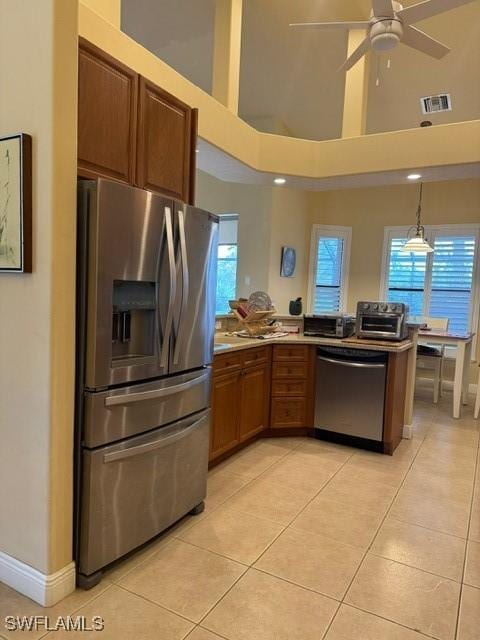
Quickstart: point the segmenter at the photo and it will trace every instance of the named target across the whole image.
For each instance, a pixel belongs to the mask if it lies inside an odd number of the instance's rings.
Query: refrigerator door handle
[[[161,360],[160,364],[164,368],[168,367],[168,362],[170,346],[170,341],[173,318],[174,303],[176,295],[176,277],[173,234],[172,213],[170,207],[165,206],[165,220],[167,244],[167,249],[169,268],[170,290],[164,336],[163,337],[163,345],[161,353]]]
[[[189,291],[189,272],[188,268],[187,255],[185,231],[185,214],[182,208],[178,211],[180,251],[182,266],[182,300],[179,318],[179,324],[175,344],[173,363],[178,365],[182,334],[182,328],[184,324],[183,316],[188,303]]]
[[[210,372],[205,373],[205,374],[183,383],[169,387],[147,391],[106,397],[104,403],[106,407],[109,407],[121,405],[126,405],[139,402],[164,398],[180,393],[184,392],[204,382],[209,379]]]
[[[115,452],[104,454],[103,461],[105,464],[119,461],[123,459],[127,459],[153,451],[162,448],[182,439],[187,436],[198,427],[199,424],[205,421],[207,415],[203,415],[202,417],[173,435],[169,436],[164,436],[154,441]]]

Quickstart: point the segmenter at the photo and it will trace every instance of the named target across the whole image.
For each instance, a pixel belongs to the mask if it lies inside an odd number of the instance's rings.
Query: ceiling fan
[[[348,70],[353,66],[371,49],[379,52],[386,51],[393,48],[400,42],[435,58],[440,59],[450,51],[448,47],[411,25],[416,22],[450,10],[474,0],[427,0],[404,8],[401,3],[394,0],[372,0],[372,8],[369,20],[347,22],[332,22],[292,23],[289,27],[309,29],[333,29],[337,28],[354,29],[368,29],[368,35],[347,59],[341,68]]]

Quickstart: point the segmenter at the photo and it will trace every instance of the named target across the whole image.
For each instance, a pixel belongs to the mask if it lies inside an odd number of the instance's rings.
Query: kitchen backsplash
[[[237,319],[231,315],[222,315],[216,317],[216,332],[228,332],[240,329],[239,323]],[[301,333],[303,330],[303,316],[277,315],[272,318],[280,323],[281,323],[283,327],[298,327]]]

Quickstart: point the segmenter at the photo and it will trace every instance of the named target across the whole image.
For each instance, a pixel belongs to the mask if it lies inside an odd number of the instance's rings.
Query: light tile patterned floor
[[[165,640],[381,640],[480,640],[480,471],[477,467],[480,424],[472,419],[470,406],[461,421],[450,419],[451,396],[447,396],[436,408],[425,395],[416,401],[414,440],[402,442],[393,458],[303,438],[259,441],[210,472],[207,508],[201,516],[185,518],[166,534],[107,572],[104,581],[90,592],[78,591],[52,609],[44,609],[0,584],[0,622],[7,615],[100,615],[106,619],[102,640],[158,639]],[[50,640],[73,638],[75,632],[47,634]],[[0,637],[13,638],[21,634],[4,631],[1,626]],[[42,631],[23,634],[35,639],[42,637]]]

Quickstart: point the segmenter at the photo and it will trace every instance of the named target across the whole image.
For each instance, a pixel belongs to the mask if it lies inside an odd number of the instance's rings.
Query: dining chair
[[[433,371],[434,376],[433,397],[433,401],[436,405],[442,393],[444,361],[445,353],[445,346],[426,343],[419,343],[417,347],[417,369]],[[427,317],[423,317],[419,321],[430,329],[448,330],[449,318]]]

